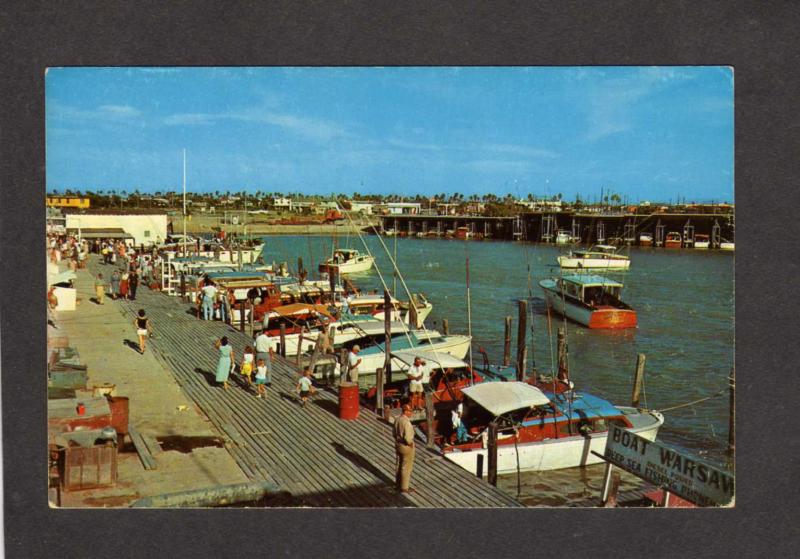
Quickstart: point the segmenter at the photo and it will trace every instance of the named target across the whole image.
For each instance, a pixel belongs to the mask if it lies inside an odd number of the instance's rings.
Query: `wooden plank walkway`
[[[237,382],[240,375],[232,375],[231,387],[227,392],[214,385],[214,375],[218,353],[212,344],[225,334],[234,348],[237,359],[241,359],[244,347],[253,343],[248,335],[220,322],[197,320],[189,305],[174,297],[140,286],[136,301],[106,301],[117,306],[133,320],[138,309],[144,308],[155,332],[147,346],[174,376],[182,388],[228,441],[227,447],[249,479],[272,481],[293,494],[292,505],[326,507],[521,507],[519,502],[418,443],[412,481],[415,493],[400,496],[394,489],[394,450],[390,426],[367,410],[363,410],[356,421],[339,420],[337,394],[321,389],[305,409],[300,406],[294,391],[298,374],[292,363],[280,358],[273,363],[272,384],[266,399],[259,399]],[[92,255],[89,262],[89,272],[109,277],[113,269]]]

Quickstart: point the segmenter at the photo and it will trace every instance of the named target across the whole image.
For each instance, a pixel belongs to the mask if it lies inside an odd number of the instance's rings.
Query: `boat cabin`
[[[615,306],[621,304],[620,297],[623,284],[598,275],[577,275],[573,276],[565,276],[556,279],[556,289],[566,297],[590,306],[610,305]]]
[[[261,320],[261,326],[268,336],[280,336],[280,327],[284,324],[286,334],[296,334],[313,331],[326,330],[329,323],[334,319],[325,306],[299,303],[274,307],[268,312],[264,314]]]

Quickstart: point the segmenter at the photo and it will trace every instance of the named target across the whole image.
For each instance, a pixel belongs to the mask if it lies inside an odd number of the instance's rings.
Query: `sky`
[[[632,201],[733,201],[733,69],[728,67],[564,67],[154,68],[49,68],[46,77],[46,130],[47,190],[181,191],[183,148],[187,154],[187,191],[192,192],[239,191],[424,195],[443,193],[552,196],[561,193],[566,200],[598,198],[601,188]]]

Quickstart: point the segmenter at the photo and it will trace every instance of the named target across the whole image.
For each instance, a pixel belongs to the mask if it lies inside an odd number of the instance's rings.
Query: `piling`
[[[498,459],[497,450],[497,441],[498,427],[496,422],[489,423],[487,452],[488,454],[488,481],[490,485],[495,486],[497,485],[497,463]]]
[[[449,323],[448,319],[444,318],[443,320],[442,318],[442,333],[445,335],[449,335]]]
[[[510,361],[511,347],[511,340],[512,316],[506,316],[505,319],[504,342],[503,365],[504,367],[509,365]]]
[[[299,334],[298,341],[296,356],[296,364],[299,366],[301,362],[302,348],[303,341],[304,341],[302,329]]]
[[[382,367],[376,368],[376,404],[375,409],[377,414],[380,416],[384,413],[384,371]]]
[[[391,382],[392,376],[391,351],[391,328],[392,306],[391,296],[388,290],[384,290],[384,307],[385,345],[384,349],[385,355],[385,360],[384,367],[388,381]]]
[[[185,301],[186,295],[186,285],[185,272],[182,271],[180,275],[180,291],[181,299]]]
[[[558,362],[558,372],[557,374],[560,381],[569,382],[568,355],[566,336],[564,328],[560,327],[557,334]]]
[[[239,304],[240,310],[240,331],[244,333],[245,331],[245,316],[246,308],[245,303],[244,301]]]
[[[640,395],[642,387],[645,363],[646,359],[644,354],[638,354],[637,358],[637,362],[633,386],[631,405],[634,407],[638,408],[640,399]]]
[[[284,323],[281,323],[280,326],[279,336],[280,344],[280,348],[279,352],[281,357],[286,357],[286,327]]]
[[[409,328],[415,329],[419,327],[418,322],[417,301],[415,296],[413,296],[409,302],[408,320]]]
[[[249,315],[249,320],[250,336],[253,337],[254,331],[254,315],[255,313],[254,304],[251,309],[251,311]]]
[[[728,455],[731,459],[731,465],[733,470],[734,463],[733,459],[735,455],[735,369],[732,367],[729,379],[729,418],[728,441],[728,447],[727,451]]]
[[[424,394],[425,401],[426,421],[426,447],[430,449],[434,449],[434,422],[435,416],[433,398],[432,392],[426,390]]]
[[[524,381],[526,366],[526,353],[527,345],[526,341],[527,325],[527,308],[528,304],[527,300],[521,299],[518,303],[519,313],[518,322],[517,345],[517,359],[516,364],[518,381]]]

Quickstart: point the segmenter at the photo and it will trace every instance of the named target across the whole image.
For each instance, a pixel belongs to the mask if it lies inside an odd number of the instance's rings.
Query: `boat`
[[[719,249],[729,251],[734,251],[735,249],[735,243],[731,241],[727,241],[723,239],[720,243]]]
[[[347,299],[346,312],[356,316],[363,315],[368,315],[383,320],[385,315],[384,304],[384,299],[381,295],[364,295],[354,296]],[[433,305],[421,294],[411,295],[416,308],[417,318],[417,322],[414,328],[420,328],[431,312]],[[392,320],[401,321],[409,325],[410,317],[410,304],[406,301],[402,301],[392,298],[391,303],[393,308],[392,315]]]
[[[469,228],[470,227],[458,227],[455,231],[455,238],[462,239],[462,240],[471,239],[473,236],[473,234]]]
[[[469,441],[456,443],[453,431],[444,429],[437,439],[445,458],[472,473],[477,473],[479,460],[488,465],[488,425],[493,422],[497,424],[497,473],[502,475],[525,471],[543,471],[585,466],[602,462],[610,425],[617,425],[648,440],[654,441],[665,417],[659,412],[614,405],[605,399],[580,391],[569,390],[558,395],[527,382],[512,381],[508,382],[484,382],[460,389],[465,399],[462,420],[467,430]]]
[[[416,235],[417,238],[422,238],[426,237],[426,233],[421,231],[419,232],[417,232]]]
[[[469,350],[471,342],[471,337],[466,335],[444,335],[434,330],[414,330],[392,340],[392,352],[398,352],[403,350],[420,351],[428,351],[433,353],[448,354],[463,360]],[[385,360],[385,343],[381,342],[373,346],[362,349],[358,355],[362,360],[359,370],[361,375],[374,377],[376,369],[384,366]],[[392,362],[393,369],[400,370],[404,364],[401,360],[393,357]]]
[[[557,233],[555,243],[561,245],[569,244],[574,241],[570,231],[563,230],[559,230]]]
[[[630,266],[630,260],[628,256],[617,253],[615,246],[605,245],[596,245],[587,250],[572,250],[568,254],[559,256],[557,260],[561,268],[568,269],[594,269],[617,270],[627,270]]]
[[[357,249],[335,249],[331,257],[324,262],[319,264],[319,271],[326,273],[350,274],[369,271],[374,266],[374,257],[370,255],[361,254]]]
[[[390,228],[385,230],[384,231],[384,235],[388,237],[396,236],[396,231],[394,228]]]
[[[710,239],[709,235],[703,234],[696,234],[694,241],[694,249],[708,249],[710,245]]]
[[[642,246],[652,246],[653,244],[653,236],[649,233],[641,233],[639,236],[639,245]]]
[[[261,330],[267,334],[269,347],[277,352],[279,348],[281,325],[284,327],[286,346],[286,355],[296,355],[298,351],[298,346],[302,343],[303,352],[312,352],[320,332],[326,331],[334,319],[325,305],[312,305],[300,303],[294,303],[273,308],[264,314],[260,324]]]
[[[616,329],[633,328],[637,326],[637,312],[619,298],[624,284],[598,275],[573,274],[551,279],[546,279],[539,282],[544,292],[546,301],[550,308],[576,322],[592,329]]]
[[[665,248],[681,248],[682,244],[682,237],[680,233],[675,231],[667,233],[664,243]]]

